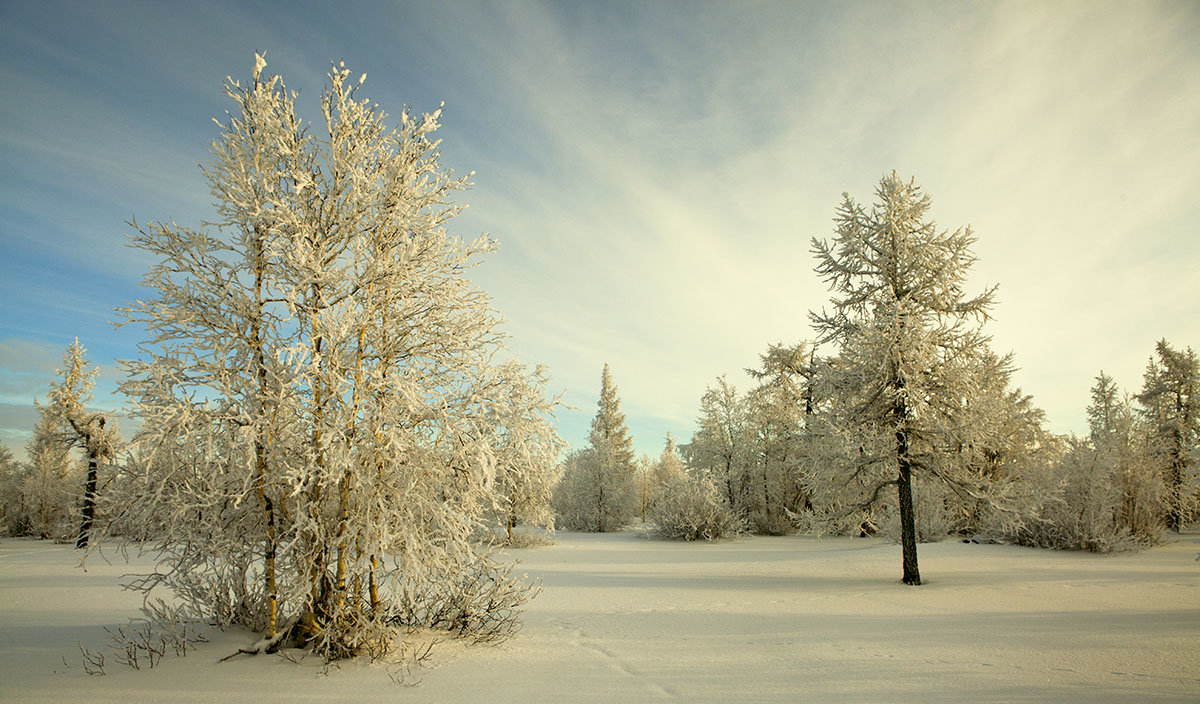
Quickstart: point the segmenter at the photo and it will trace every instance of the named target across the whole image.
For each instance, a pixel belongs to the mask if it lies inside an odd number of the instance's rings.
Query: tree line
[[[831,240],[812,240],[817,272],[834,292],[830,307],[811,314],[816,341],[772,345],[747,372],[756,385],[742,394],[723,376],[704,391],[692,440],[677,449],[669,437],[661,459],[635,462],[607,365],[590,446],[566,459],[556,501],[561,524],[579,530],[613,530],[639,515],[670,537],[715,538],[746,530],[769,535],[798,531],[890,536],[902,545],[904,583],[921,584],[916,544],[956,535],[1047,547],[1105,552],[1154,544],[1194,518],[1200,498],[1196,467],[1200,424],[1200,366],[1194,351],[1158,341],[1138,394],[1129,398],[1101,371],[1088,406],[1089,434],[1082,438],[1056,436],[1046,430],[1042,411],[1012,383],[1013,358],[995,353],[984,330],[995,287],[970,296],[962,288],[974,259],[971,228],[941,231],[928,213],[932,200],[919,186],[892,173],[882,178],[869,208],[844,195]],[[612,437],[619,438],[620,453],[611,451]]]

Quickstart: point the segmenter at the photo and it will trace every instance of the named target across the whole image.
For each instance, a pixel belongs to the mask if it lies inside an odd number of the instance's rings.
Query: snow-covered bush
[[[747,532],[749,527],[744,517],[731,508],[719,488],[710,479],[683,475],[670,480],[661,487],[650,512],[650,519],[656,526],[658,535],[668,539],[713,541]]]
[[[1087,409],[1090,431],[1088,438],[1069,440],[1063,457],[1040,468],[1029,467],[1022,478],[1034,498],[1014,524],[998,531],[1017,543],[1042,547],[1107,552],[1142,548],[1160,542],[1173,508],[1170,487],[1155,453],[1153,425],[1148,428],[1135,415],[1128,398],[1121,397],[1113,380],[1102,372],[1091,392],[1091,403]]]
[[[1044,470],[1047,475],[1042,481],[1051,487],[1033,515],[1023,517],[1019,525],[1003,533],[1014,543],[1038,547],[1106,553],[1144,548],[1161,542],[1165,527],[1164,517],[1167,513],[1166,486],[1148,458],[1127,455],[1122,457],[1105,448],[1097,448],[1091,442],[1075,440],[1061,461]]]

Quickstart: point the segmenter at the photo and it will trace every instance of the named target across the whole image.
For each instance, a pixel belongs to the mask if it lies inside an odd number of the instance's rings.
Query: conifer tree
[[[638,489],[641,518],[644,522],[657,503],[662,497],[665,487],[676,479],[686,476],[686,467],[678,453],[672,433],[667,431],[664,448],[657,459],[652,459],[648,456],[643,456],[639,463],[638,480]]]
[[[876,203],[868,210],[845,194],[835,219],[836,226],[833,241],[813,240],[818,272],[834,292],[832,311],[812,314],[822,342],[837,342],[841,349],[831,380],[837,408],[828,417],[828,432],[843,448],[840,461],[817,466],[809,478],[822,490],[840,495],[836,502],[850,507],[875,505],[885,488],[896,487],[905,584],[920,585],[913,480],[918,473],[960,492],[975,494],[982,490],[981,479],[947,452],[952,420],[977,387],[975,375],[987,341],[976,323],[986,319],[994,288],[970,299],[962,292],[968,270],[975,259],[970,250],[974,238],[969,228],[943,232],[928,216],[930,198],[913,182],[904,182],[894,172],[882,178],[876,189]],[[957,443],[968,429],[959,424]]]
[[[665,439],[664,447],[658,459],[654,464],[653,471],[653,485],[661,486],[686,474],[686,466],[681,458],[672,433],[668,432]]]
[[[1156,344],[1157,359],[1151,357],[1144,376],[1143,388],[1137,399],[1142,408],[1142,415],[1149,427],[1153,448],[1160,458],[1168,491],[1167,527],[1177,533],[1195,512],[1196,500],[1195,452],[1200,445],[1200,360],[1192,349],[1176,350],[1164,338]]]
[[[760,367],[745,370],[751,377],[760,383],[746,397],[746,434],[751,447],[751,472],[755,475],[752,481],[750,518],[757,532],[775,534],[789,531],[792,526],[787,514],[802,509],[803,493],[796,481],[797,475],[793,470],[798,460],[799,442],[810,403],[811,356],[803,342],[793,346],[774,344],[760,358]]]
[[[620,399],[607,362],[602,373],[600,397],[589,435],[589,446],[570,455],[564,464],[562,480],[555,493],[555,501],[560,525],[570,529],[600,532],[618,530],[632,518],[636,511],[636,495],[634,454],[624,415],[620,408]]]
[[[603,368],[597,412],[593,420],[589,436],[590,444],[601,456],[615,468],[622,470],[631,470],[634,459],[633,446],[624,415],[620,408],[620,400],[617,387],[613,381],[609,365],[606,363]]]
[[[707,388],[701,399],[700,414],[692,440],[685,448],[685,457],[692,468],[701,471],[721,490],[730,509],[737,513],[746,513],[746,498],[752,488],[748,486],[748,454],[746,424],[746,404],[733,385],[729,384],[725,376],[720,375],[715,386]]]
[[[1093,442],[1099,442],[1115,430],[1121,403],[1118,389],[1113,379],[1101,370],[1091,391],[1091,402],[1087,409],[1089,432]]]

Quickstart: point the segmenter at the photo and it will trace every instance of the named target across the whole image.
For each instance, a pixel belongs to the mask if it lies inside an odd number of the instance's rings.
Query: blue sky
[[[76,335],[102,370],[95,405],[116,409],[114,359],[134,357],[140,330],[112,328],[113,308],[136,298],[147,257],[122,245],[130,218],[198,224],[211,215],[207,188],[198,168],[228,104],[221,91],[224,76],[247,77],[259,50],[313,116],[331,59],[368,76],[364,92],[391,113],[434,110],[444,101],[442,165],[476,175],[455,228],[461,235],[494,234],[502,248],[472,275],[492,295],[523,361],[548,364],[554,385],[577,410],[560,413],[561,433],[572,444],[584,443],[604,362],[610,363],[639,452],[657,453],[666,430],[690,437],[703,388],[724,372],[741,389],[751,384],[743,372],[770,343],[812,339],[806,312],[827,302],[828,293],[811,269],[810,237],[828,237],[842,191],[868,202],[878,177],[892,170],[915,178],[933,197],[933,216],[946,228],[972,224],[978,237],[974,285],[1000,284],[991,332],[996,350],[1016,353],[1017,383],[1045,409],[1053,432],[1083,431],[1088,389],[1101,368],[1133,392],[1156,339],[1200,347],[1200,247],[1195,214],[1200,172],[1200,7],[1194,2],[895,2],[231,3],[5,2],[0,3],[0,287],[0,440],[19,453],[35,421],[31,400],[44,394],[67,343]]]

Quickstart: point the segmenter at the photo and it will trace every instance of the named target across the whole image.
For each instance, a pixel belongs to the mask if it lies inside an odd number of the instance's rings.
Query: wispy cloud
[[[1200,12],[1190,3],[561,3],[404,3],[357,13],[333,12],[317,4],[263,10],[231,3],[216,10],[134,6],[87,10],[57,26],[7,8],[3,79],[21,99],[0,108],[0,147],[13,161],[0,209],[11,280],[53,302],[30,301],[28,319],[5,307],[5,334],[45,340],[55,326],[81,325],[130,295],[118,282],[135,280],[145,265],[113,242],[129,215],[199,224],[209,197],[196,168],[222,109],[220,78],[248,69],[252,50],[265,50],[311,114],[330,58],[369,73],[365,92],[395,115],[406,103],[421,111],[445,102],[443,163],[477,173],[467,210],[454,227],[466,236],[490,230],[503,249],[472,274],[494,297],[523,361],[545,363],[578,411],[562,413],[564,435],[583,443],[605,361],[611,363],[640,450],[655,452],[666,429],[688,436],[703,387],[724,372],[737,384],[767,344],[811,337],[806,311],[823,305],[828,293],[812,271],[809,238],[827,236],[841,191],[868,202],[879,176],[893,169],[916,178],[934,197],[933,215],[948,228],[972,223],[978,235],[975,285],[1001,284],[992,331],[998,351],[1016,351],[1020,383],[1047,411],[1054,431],[1080,430],[1090,379],[1102,368],[1133,390],[1155,338],[1200,344],[1200,314],[1192,280],[1200,262],[1192,211],[1200,174]],[[88,345],[105,357],[131,357],[135,334],[131,330]],[[93,291],[67,282],[103,272]]]

